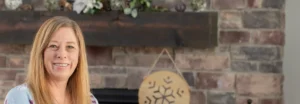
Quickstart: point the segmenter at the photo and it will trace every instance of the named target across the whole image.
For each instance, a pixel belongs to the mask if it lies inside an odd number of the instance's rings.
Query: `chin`
[[[56,74],[51,76],[55,77],[54,78],[54,79],[67,80],[69,79],[70,75],[68,74]]]

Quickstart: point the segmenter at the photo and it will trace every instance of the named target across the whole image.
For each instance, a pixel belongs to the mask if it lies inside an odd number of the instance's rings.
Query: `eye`
[[[57,46],[55,45],[49,45],[50,48],[57,48]]]
[[[68,45],[70,46],[67,46],[68,49],[73,49],[75,47]]]

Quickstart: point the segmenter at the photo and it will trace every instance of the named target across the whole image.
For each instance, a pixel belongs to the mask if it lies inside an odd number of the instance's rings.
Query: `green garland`
[[[124,10],[124,14],[129,15],[130,15],[135,18],[137,17],[138,13],[138,9],[139,7],[137,6],[145,6],[146,8],[150,8],[151,7],[151,3],[147,0],[132,0],[130,3],[130,7],[125,8]]]

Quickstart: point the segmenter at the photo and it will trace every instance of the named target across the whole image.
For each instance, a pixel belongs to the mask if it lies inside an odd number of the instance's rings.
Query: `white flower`
[[[75,10],[78,14],[86,7],[87,3],[87,0],[75,0],[74,5],[73,3],[74,12]]]
[[[74,3],[74,10],[78,13],[80,13],[82,11],[85,13],[87,13],[89,10],[94,8],[94,7],[98,9],[99,9],[103,8],[103,4],[99,1],[93,0],[76,0]]]
[[[83,13],[87,13],[91,8],[92,10],[92,8],[87,6],[84,10]]]
[[[89,0],[89,1],[86,6],[89,8],[93,8],[93,4],[95,3],[91,2],[91,0]]]
[[[101,2],[98,1],[94,4],[95,8],[100,9],[104,6],[103,5]]]
[[[86,0],[88,1],[85,8],[83,12],[86,13],[91,9],[93,8],[93,0]]]

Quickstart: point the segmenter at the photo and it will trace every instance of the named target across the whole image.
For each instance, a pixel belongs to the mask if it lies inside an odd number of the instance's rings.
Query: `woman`
[[[88,69],[85,46],[84,38],[82,32],[80,28],[76,22],[66,17],[57,16],[51,18],[44,22],[40,28],[37,33],[32,47],[26,82],[23,84],[15,87],[9,91],[5,99],[4,104],[98,104],[98,102],[95,98],[90,92]]]

